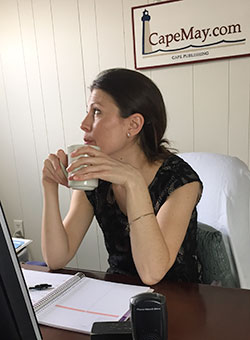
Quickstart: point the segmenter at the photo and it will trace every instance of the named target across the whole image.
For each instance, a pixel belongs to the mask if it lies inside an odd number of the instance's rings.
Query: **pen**
[[[51,284],[50,284],[45,283],[41,284],[38,284],[32,287],[29,287],[30,290],[45,290],[53,287],[52,286]]]

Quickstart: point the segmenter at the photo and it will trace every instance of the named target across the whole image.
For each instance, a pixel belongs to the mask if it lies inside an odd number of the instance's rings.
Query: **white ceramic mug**
[[[68,183],[69,187],[75,190],[82,190],[86,191],[93,190],[98,186],[98,179],[91,179],[87,180],[79,181],[73,180],[69,180]],[[82,157],[88,157],[88,155],[86,154],[81,155],[77,157],[72,157],[71,154],[74,150],[81,148],[85,144],[76,144],[72,145],[69,145],[67,148],[68,160],[68,164],[72,163],[73,161]],[[67,173],[67,172],[63,164],[60,162],[61,167],[67,179],[69,174],[70,175],[73,173]],[[82,168],[82,167],[86,167],[88,165],[83,165],[74,170],[74,172]],[[97,146],[91,145],[88,145],[98,150],[100,150],[101,149]]]

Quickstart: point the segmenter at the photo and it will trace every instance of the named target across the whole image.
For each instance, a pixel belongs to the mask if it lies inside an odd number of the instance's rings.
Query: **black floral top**
[[[129,233],[127,229],[127,225],[128,221],[127,216],[122,213],[114,198],[111,183],[100,180],[99,185],[94,191],[86,192],[88,198],[94,208],[94,212],[98,222],[103,232],[106,246],[109,255],[108,260],[110,267],[107,272],[115,273],[138,275],[132,256]],[[171,154],[162,164],[148,188],[150,193],[153,205],[154,211],[156,215],[163,204],[174,190],[188,183],[198,181],[202,184],[198,176],[195,172],[186,162],[176,155]],[[199,282],[198,263],[196,252],[197,212],[197,211],[194,207],[185,238],[179,251],[175,263],[166,275],[167,280]]]

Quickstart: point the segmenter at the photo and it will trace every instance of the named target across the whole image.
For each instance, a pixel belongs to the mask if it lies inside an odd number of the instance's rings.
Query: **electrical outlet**
[[[14,233],[13,237],[22,238],[24,238],[25,234],[24,236],[24,229],[23,220],[14,220]]]

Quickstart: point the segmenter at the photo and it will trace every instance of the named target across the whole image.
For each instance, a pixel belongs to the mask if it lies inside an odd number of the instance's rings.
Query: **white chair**
[[[181,153],[179,156],[189,163],[198,174],[204,185],[203,194],[201,199],[197,207],[198,213],[198,221],[213,227],[222,233],[232,272],[237,281],[238,277],[241,288],[250,289],[250,172],[246,164],[236,157],[212,153],[201,152]]]

